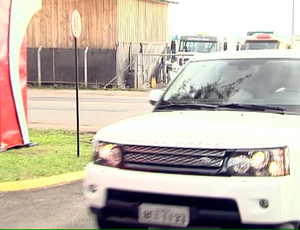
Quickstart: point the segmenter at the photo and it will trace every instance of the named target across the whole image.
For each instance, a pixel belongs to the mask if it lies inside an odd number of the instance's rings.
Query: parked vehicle
[[[176,58],[173,62],[171,68],[169,72],[170,79],[173,80],[181,69],[187,62],[187,61],[195,55],[201,53],[211,53],[220,51],[221,48],[220,43],[217,36],[211,36],[205,33],[200,34],[184,36],[181,36],[178,49],[176,53]]]
[[[290,49],[291,43],[291,41],[289,40],[281,39],[271,34],[254,34],[250,36],[249,36],[245,39],[240,47],[240,50],[252,50],[271,49]]]
[[[84,194],[88,207],[95,216],[100,227],[105,229],[118,228],[188,228],[289,229],[299,229],[300,209],[300,168],[298,164],[300,160],[300,53],[295,50],[255,50],[239,52],[219,52],[196,55],[189,61],[165,90],[152,90],[149,99],[154,108],[152,113],[121,121],[98,131],[93,140],[92,162],[85,167],[87,175],[84,181]]]

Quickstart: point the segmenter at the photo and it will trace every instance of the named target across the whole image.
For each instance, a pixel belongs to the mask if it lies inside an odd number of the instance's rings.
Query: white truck
[[[180,70],[188,60],[196,54],[201,53],[211,53],[220,51],[220,43],[217,36],[211,36],[204,34],[205,35],[201,34],[199,35],[181,36],[176,54],[176,61],[172,63],[171,70],[169,71],[170,75],[170,80],[173,80],[177,75]]]
[[[234,51],[238,50],[237,47],[237,42],[236,38],[232,37],[224,37],[210,36],[207,34],[202,35],[188,36],[182,36],[179,43],[179,48],[177,52],[177,57],[175,62],[170,65],[170,80],[172,81],[177,75],[180,70],[187,62],[190,58],[197,54],[202,53],[210,53],[226,51]]]
[[[109,229],[116,228],[163,229],[170,228],[195,229],[199,228],[242,229],[299,229],[300,211],[300,169],[298,165],[300,148],[300,52],[293,50],[254,50],[239,52],[224,52],[196,55],[185,66],[165,91],[153,90],[149,96],[151,104],[155,105],[152,113],[147,114],[118,122],[98,131],[93,140],[92,162],[85,167],[87,175],[83,183],[87,206],[95,216],[100,228]]]
[[[254,34],[250,36],[247,36],[241,44],[240,49],[241,50],[251,50],[280,49],[290,49],[291,45],[291,40],[289,39],[283,39],[271,34]]]

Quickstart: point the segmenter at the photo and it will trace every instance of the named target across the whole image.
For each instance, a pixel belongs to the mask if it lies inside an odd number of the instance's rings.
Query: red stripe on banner
[[[20,130],[13,97],[10,83],[9,72],[8,43],[10,10],[11,0],[0,0],[0,67],[0,149],[4,149],[16,146],[22,145],[23,143],[21,132]],[[25,104],[25,110],[27,113],[27,61],[26,40],[24,39],[21,50],[20,60],[19,67],[21,84],[23,96]]]

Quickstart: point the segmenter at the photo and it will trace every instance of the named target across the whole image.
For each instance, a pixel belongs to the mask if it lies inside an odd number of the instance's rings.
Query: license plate
[[[188,207],[178,206],[161,205],[153,204],[149,204],[143,203],[145,204],[140,205],[138,209],[138,219],[140,223],[153,224],[169,226],[185,227],[189,224],[190,218],[190,211]]]

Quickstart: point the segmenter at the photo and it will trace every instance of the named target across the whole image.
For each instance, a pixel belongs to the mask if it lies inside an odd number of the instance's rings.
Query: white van
[[[255,50],[240,52],[217,52],[193,57],[165,91],[155,90],[150,93],[150,102],[155,105],[152,113],[121,121],[98,131],[94,138],[92,162],[86,166],[87,175],[84,181],[84,194],[88,207],[95,215],[100,228],[142,228],[146,229],[157,228],[181,228],[185,229],[208,228],[225,228],[295,229],[299,228],[300,211],[300,168],[298,164],[300,158],[300,53],[292,50]]]

